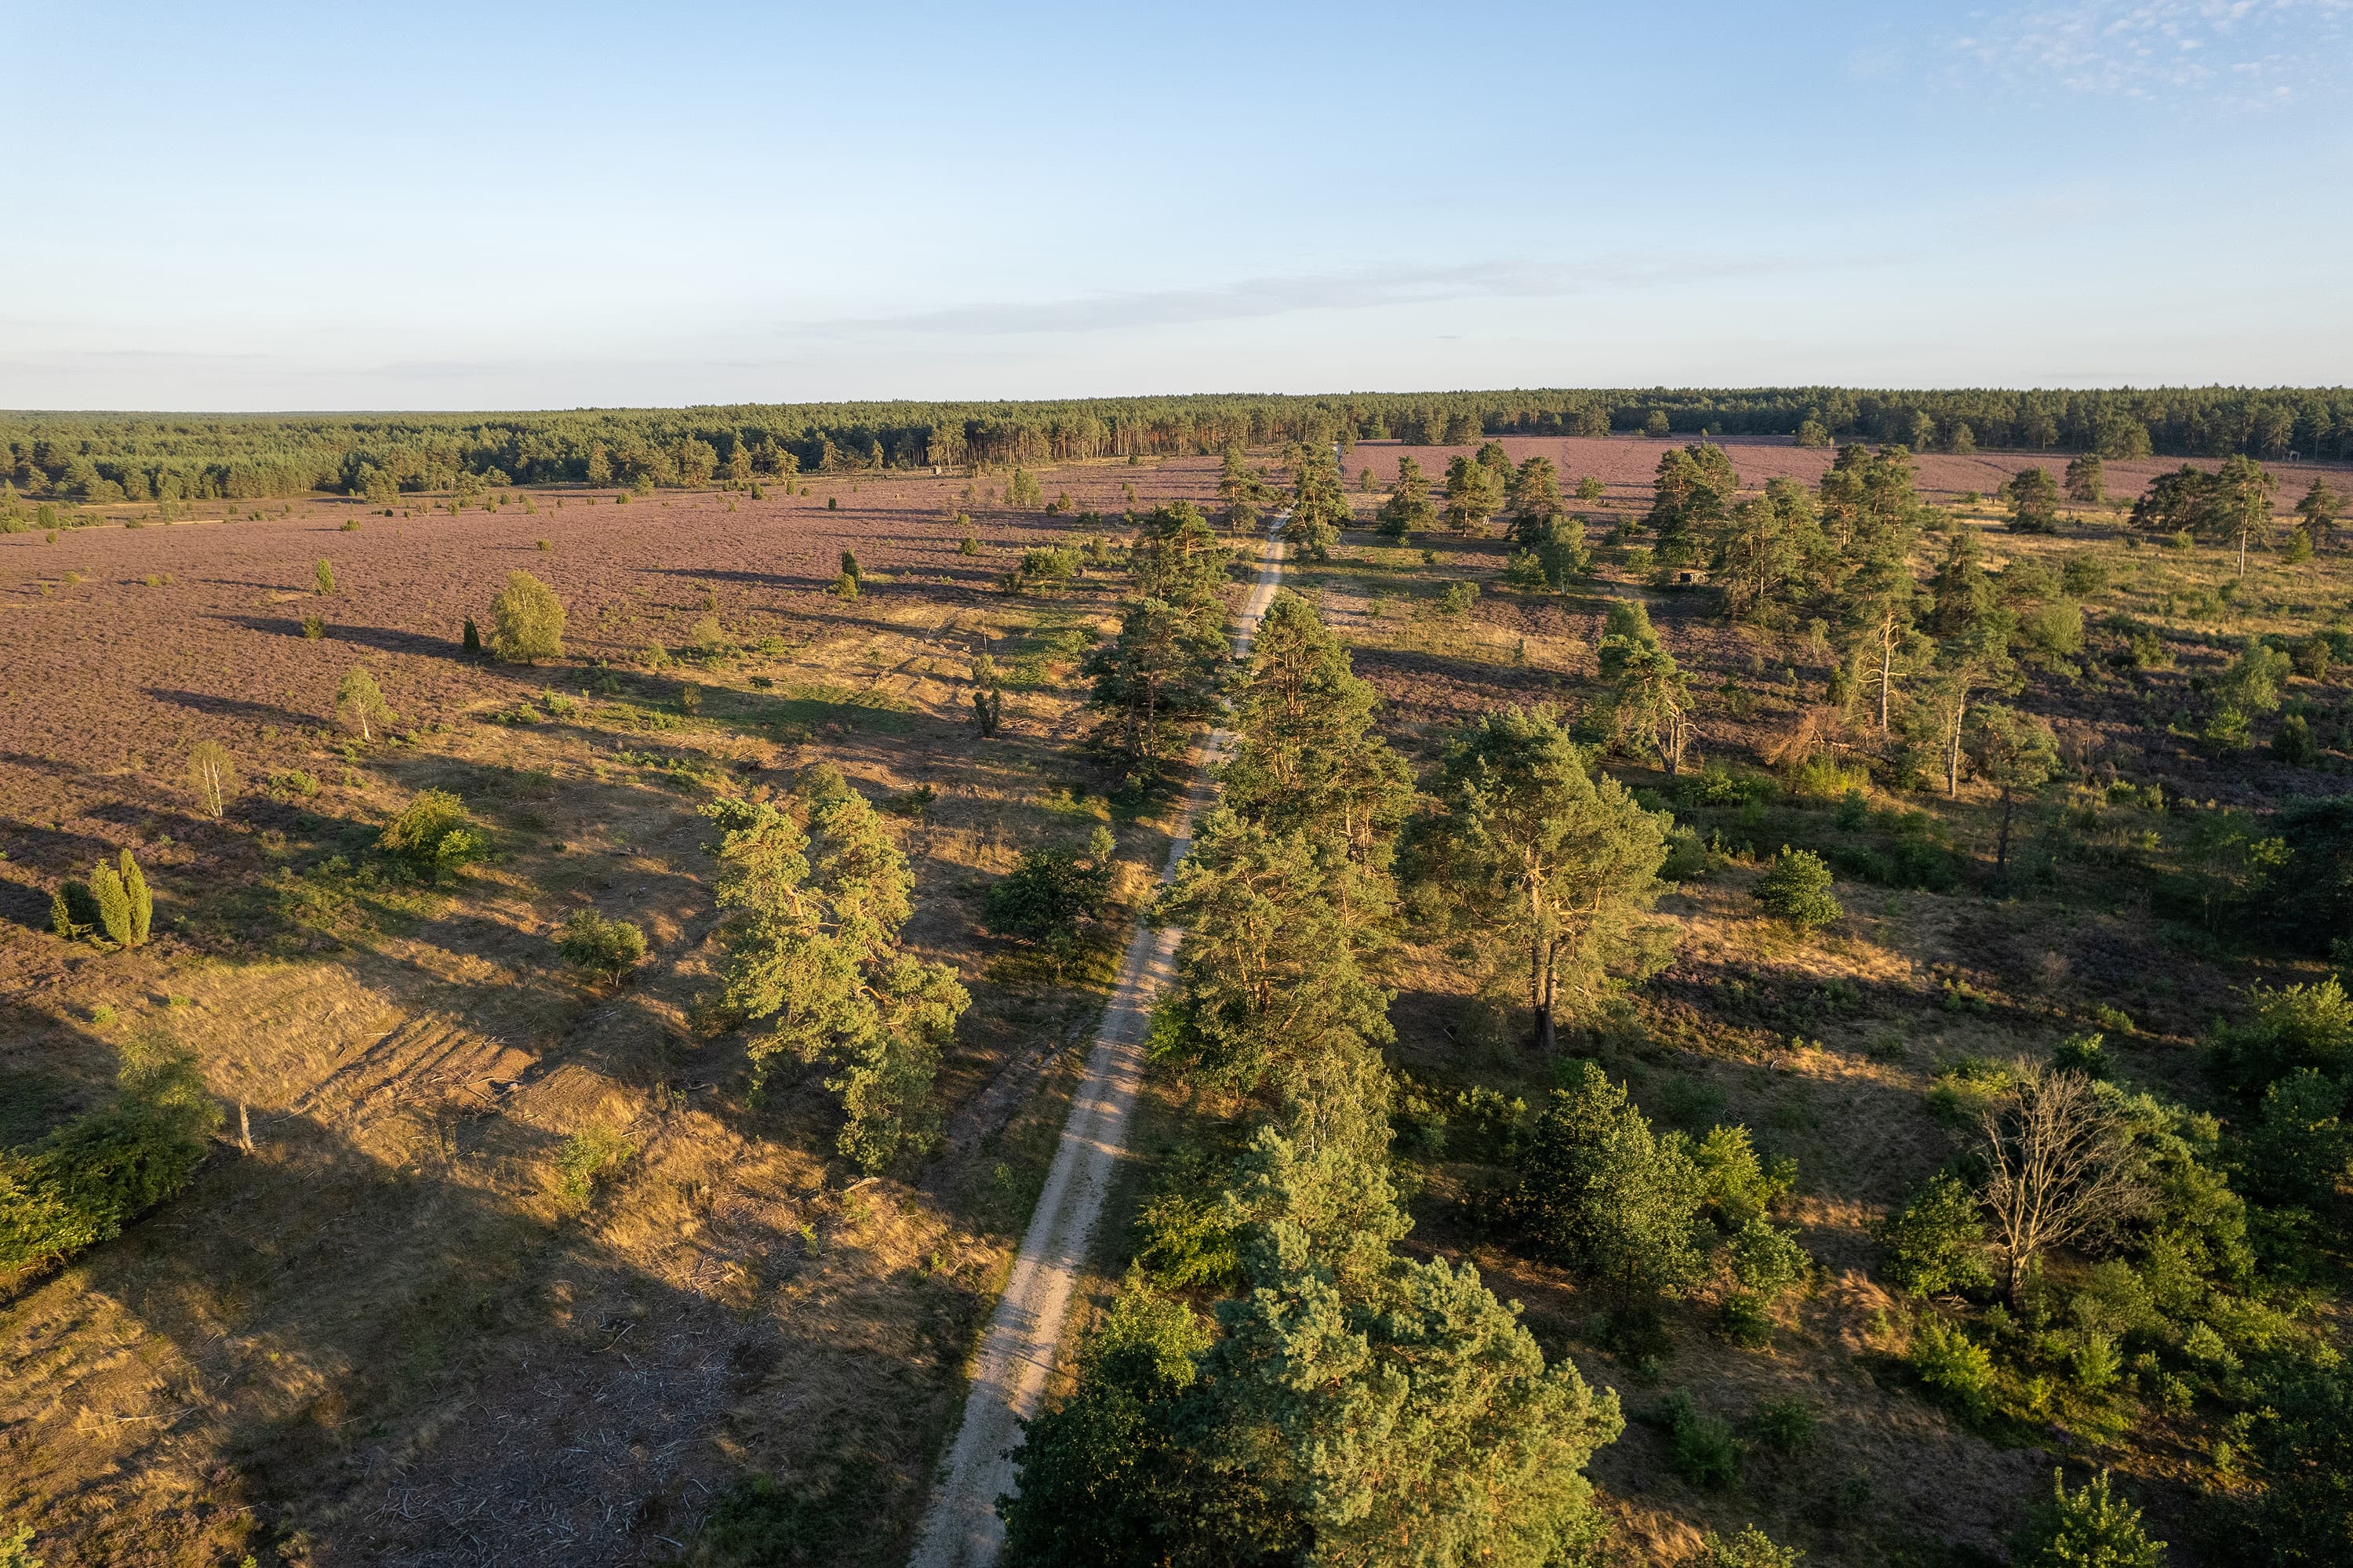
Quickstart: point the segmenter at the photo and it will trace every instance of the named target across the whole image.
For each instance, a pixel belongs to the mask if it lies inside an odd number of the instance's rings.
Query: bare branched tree
[[[2011,1086],[1979,1112],[1980,1156],[1987,1165],[1983,1195],[2006,1258],[2006,1291],[2015,1308],[2031,1261],[2052,1247],[2103,1237],[2144,1210],[2150,1197],[2147,1176],[2123,1120],[2089,1075],[2021,1062],[2015,1064]]]

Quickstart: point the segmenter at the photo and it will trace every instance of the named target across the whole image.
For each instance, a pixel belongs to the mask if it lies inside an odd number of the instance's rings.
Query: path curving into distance
[[[1071,1297],[1118,1163],[1123,1158],[1144,1069],[1143,1048],[1155,1000],[1170,974],[1180,933],[1138,919],[1038,1203],[1001,1298],[982,1339],[965,1413],[910,1562],[910,1568],[987,1568],[1000,1554],[1004,1535],[995,1499],[1014,1490],[1015,1472],[1008,1456],[1020,1442],[1019,1421],[1036,1413],[1053,1366]],[[1190,845],[1193,821],[1211,795],[1209,774],[1231,740],[1227,731],[1212,731],[1177,822],[1161,880],[1169,881]],[[1271,536],[1265,563],[1237,619],[1235,657],[1244,660],[1280,577],[1284,546]]]

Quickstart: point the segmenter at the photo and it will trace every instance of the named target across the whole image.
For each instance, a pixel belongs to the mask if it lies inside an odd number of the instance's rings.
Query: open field
[[[1057,976],[981,930],[980,895],[1023,849],[1116,830],[1123,908],[1139,906],[1168,849],[1166,803],[1124,797],[1086,751],[1079,660],[1116,618],[1116,575],[1009,596],[996,586],[1026,548],[1124,537],[1128,505],[1216,499],[1216,459],[1050,466],[1040,484],[1103,522],[994,504],[1003,476],[804,476],[808,494],[513,489],[494,510],[314,501],[203,507],[173,524],[0,535],[0,1146],[25,1144],[104,1100],[127,1054],[186,1051],[229,1119],[190,1188],[110,1243],[0,1287],[0,1520],[33,1522],[50,1563],[841,1563],[903,1560],[1111,974],[1104,951]],[[1569,1033],[1664,1127],[1739,1122],[1799,1169],[1785,1214],[1821,1267],[1765,1351],[1713,1333],[1721,1278],[1668,1313],[1663,1344],[1616,1343],[1577,1284],[1482,1230],[1474,1199],[1505,1167],[1473,1139],[1399,1140],[1418,1183],[1409,1249],[1472,1260],[1544,1344],[1622,1395],[1630,1423],[1593,1465],[1623,1563],[1689,1559],[1704,1530],[1758,1522],[1820,1563],[1991,1563],[2054,1463],[2112,1465],[2185,1563],[2230,1562],[2200,1521],[2238,1482],[2214,1457],[2231,1412],[2214,1393],[2165,1413],[2070,1395],[2034,1418],[1973,1424],[1926,1401],[1903,1361],[1915,1308],[1883,1282],[1869,1226],[1956,1151],[1930,1098],[1941,1072],[2102,1028],[2125,1073],[2202,1107],[2199,1044],[2244,985],[2317,979],[2316,959],[2260,949],[2196,917],[2189,831],[2109,784],[2262,811],[2342,789],[2353,746],[2345,662],[2286,683],[2319,747],[2302,763],[2200,739],[2207,691],[2250,634],[2353,629],[2353,567],[2334,548],[2298,564],[2260,552],[2242,588],[2223,551],[2130,542],[2108,510],[2032,537],[1958,500],[2043,457],[1924,456],[1921,491],[1983,539],[1990,567],[2098,557],[2081,652],[2027,668],[2018,703],[2052,724],[2064,776],[2017,831],[2032,874],[1994,885],[1995,798],[1973,780],[1953,799],[1854,773],[1869,814],[1845,821],[1795,766],[1817,754],[1854,770],[1876,737],[1828,715],[1831,653],[1810,636],[1726,624],[1709,592],[1649,588],[1604,533],[1641,514],[1662,442],[1504,437],[1505,452],[1605,482],[1587,514],[1597,570],[1564,593],[1507,587],[1502,538],[1347,533],[1329,561],[1290,569],[1384,699],[1383,733],[1427,777],[1453,723],[1504,704],[1593,706],[1609,604],[1640,598],[1698,693],[1699,758],[1763,787],[1715,800],[1622,755],[1610,767],[1696,829],[1709,853],[1662,906],[1680,944],[1672,966]],[[754,1092],[744,1044],[701,1012],[717,973],[705,800],[779,790],[822,761],[885,809],[916,876],[909,948],[953,965],[976,998],[941,1072],[945,1138],[935,1159],[864,1181],[832,1153],[833,1106],[811,1070]],[[1397,1065],[1440,1102],[1477,1086],[1537,1104],[1560,1078],[1473,962],[1411,926],[1390,968]],[[1846,917],[1810,939],[1763,920],[1748,893],[1781,843],[1889,856],[1916,842],[1936,851],[1936,886],[1839,879]],[[1738,1427],[1767,1399],[1803,1398],[1822,1414],[1803,1457],[1757,1453],[1729,1488],[1691,1484],[1647,1414],[1674,1387]],[[424,788],[452,789],[491,834],[491,858],[446,888],[371,876],[375,830]],[[153,944],[104,955],[47,935],[50,889],[128,846],[158,889]],[[546,580],[567,607],[566,659],[531,668],[464,657],[459,631],[514,569]],[[554,961],[553,930],[581,908],[642,925],[652,956],[627,988],[590,985]],[[398,717],[388,741],[357,745],[332,725],[333,691],[354,665],[371,670]],[[1362,524],[1402,450],[1436,474],[1457,450],[1365,442],[1343,464]],[[1819,478],[1831,454],[1762,440],[1726,445],[1743,484]],[[207,739],[235,754],[244,787],[218,821],[195,809],[185,762]],[[1147,1156],[1220,1111],[1155,1080],[1141,1112]],[[984,742],[969,720],[973,657],[1008,671],[1005,732]],[[1122,1275],[1145,1159],[1099,1261],[1098,1299]],[[2127,496],[2172,461],[2109,464],[2110,493]],[[2165,657],[2130,665],[2121,618],[2156,632]],[[625,1146],[594,1178],[566,1182],[575,1150]],[[863,571],[855,599],[828,593],[846,549]],[[2317,470],[2274,467],[2288,502]]]
[[[194,1053],[213,1092],[248,1111],[255,1151],[224,1146],[170,1208],[65,1270],[15,1281],[5,1308],[6,1476],[0,1509],[95,1561],[641,1562],[673,1553],[746,1467],[852,1509],[801,1528],[836,1560],[884,1562],[902,1552],[976,1331],[1051,1147],[1057,1075],[1091,1020],[1097,991],[1010,967],[974,927],[976,894],[1018,850],[1111,820],[1073,737],[1070,667],[1108,601],[1092,584],[1042,603],[983,591],[1021,549],[1070,526],[978,509],[976,559],[943,508],[964,485],[912,482],[781,501],[539,496],[536,510],[388,519],[317,504],[263,519],[8,539],[9,916],[0,1085],[12,1143],[102,1100],[125,1043],[153,1037]],[[898,831],[919,876],[911,946],[956,961],[978,1000],[944,1070],[947,1144],[916,1182],[857,1183],[829,1164],[829,1114],[812,1077],[747,1103],[745,1059],[694,1022],[712,918],[697,803],[722,777],[755,790],[821,758],[879,798],[929,786],[934,797]],[[456,790],[493,833],[496,858],[457,892],[378,885],[353,868],[374,823],[426,787]],[[47,883],[119,844],[134,848],[159,890],[154,944],[103,958],[45,937]],[[459,658],[456,631],[516,565],[554,584],[570,609],[570,660],[530,670]],[[642,925],[654,955],[628,990],[593,989],[560,972],[548,933],[582,906]],[[332,690],[354,662],[373,669],[400,718],[390,745],[346,751],[326,722]],[[248,784],[219,822],[195,812],[178,764],[201,738],[228,745]],[[1004,735],[978,747],[966,721],[964,671],[987,648],[1012,671]],[[634,1150],[584,1206],[555,1173],[566,1139],[609,1131]],[[656,673],[633,661],[715,612],[740,653]],[[854,546],[867,586],[854,604],[818,592]],[[1134,470],[1058,476],[1116,506]],[[1139,869],[1166,852],[1149,820],[1118,824]],[[334,597],[294,596],[322,555],[337,563]],[[264,779],[300,768],[319,789],[272,800]],[[588,661],[624,658],[611,692],[589,693]],[[675,700],[685,678],[704,693],[691,719]],[[327,636],[303,638],[299,616],[319,606]]]

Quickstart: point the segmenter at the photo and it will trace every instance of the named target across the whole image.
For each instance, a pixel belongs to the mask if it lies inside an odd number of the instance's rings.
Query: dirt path
[[[1008,1453],[1019,1441],[1018,1421],[1035,1413],[1050,1373],[1071,1298],[1125,1142],[1144,1066],[1143,1044],[1155,999],[1171,970],[1179,933],[1138,921],[1046,1181],[1002,1298],[983,1337],[965,1410],[911,1562],[911,1568],[982,1568],[997,1561],[1004,1538],[994,1502],[1015,1486]],[[1213,731],[1176,828],[1162,878],[1171,878],[1191,842],[1191,822],[1209,797],[1208,771],[1221,758],[1230,736]],[[1280,577],[1283,546],[1276,541],[1237,620],[1236,658],[1244,658]]]

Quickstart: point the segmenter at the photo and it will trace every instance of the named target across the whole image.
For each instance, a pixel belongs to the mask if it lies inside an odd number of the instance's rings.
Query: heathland
[[[1382,1561],[1405,1538],[1430,1561],[2107,1563],[2342,1562],[2352,1385],[2339,1358],[2353,1006],[2344,1000],[2353,577],[2337,535],[2349,408],[2342,394],[1872,395],[1816,392],[1151,401],[1088,408],[381,420],[0,419],[17,461],[0,548],[0,1538],[60,1563],[892,1563],[905,1556],[1128,927],[1149,916],[1185,930],[1131,1160],[1009,1525],[1016,1561]],[[1219,721],[1240,746],[1186,873],[1155,895],[1193,743]],[[1281,518],[1292,559],[1253,661],[1227,660],[1223,622]]]

